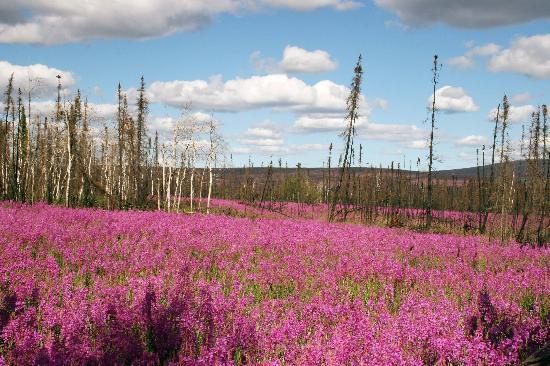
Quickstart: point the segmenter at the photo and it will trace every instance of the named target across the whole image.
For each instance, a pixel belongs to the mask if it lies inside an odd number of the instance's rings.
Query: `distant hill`
[[[460,180],[465,180],[477,177],[477,166],[464,168],[434,171],[434,177],[441,179],[450,179],[454,178]],[[263,177],[267,174],[268,167],[254,167],[249,169],[241,168],[234,168],[218,169],[218,174],[225,170],[224,174],[230,174],[243,178],[246,170],[248,170],[249,174],[256,179]],[[312,181],[316,182],[322,180],[327,171],[327,168],[300,168],[301,173],[308,177]],[[511,161],[510,165],[514,171],[517,177],[523,177],[527,168],[527,161],[522,160]],[[293,175],[297,173],[298,169],[294,167],[292,168],[285,168],[273,167],[273,174],[276,178],[286,175]],[[364,167],[362,168],[355,167],[351,169],[357,174],[371,174],[380,170],[379,168]],[[488,177],[490,173],[491,165],[485,165],[485,176]],[[331,168],[332,176],[337,176],[338,172],[338,168]],[[418,171],[411,171],[407,170],[403,173],[416,175]],[[501,164],[495,163],[495,172],[498,173]],[[382,168],[382,172],[390,173],[392,169]],[[418,173],[422,176],[428,174],[424,170]],[[482,171],[482,167],[480,167],[480,172]]]
[[[473,178],[477,176],[477,167],[471,167],[467,168],[463,168],[447,170],[442,170],[435,172],[435,176],[439,178],[452,178],[453,176],[457,179],[466,179]],[[511,161],[510,165],[514,171],[517,177],[523,178],[527,169],[528,164],[526,160],[519,160],[517,161]],[[485,166],[485,173],[487,177],[489,173],[490,175],[491,164]],[[497,163],[495,165],[495,172],[498,173],[501,164]],[[482,167],[480,167],[481,172]]]

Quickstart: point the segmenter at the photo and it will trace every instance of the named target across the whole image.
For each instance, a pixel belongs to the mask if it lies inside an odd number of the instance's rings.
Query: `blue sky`
[[[13,71],[24,89],[29,74],[42,80],[36,99],[47,105],[55,89],[55,74],[62,73],[68,96],[79,88],[97,108],[98,123],[109,123],[118,82],[132,95],[141,75],[145,76],[152,102],[149,131],[159,130],[168,134],[184,100],[191,101],[192,112],[211,113],[218,120],[236,165],[243,165],[250,157],[257,165],[281,158],[290,165],[320,166],[328,155],[328,144],[343,145],[338,135],[343,125],[343,105],[357,57],[361,52],[364,58],[363,100],[357,142],[363,144],[364,162],[387,165],[392,161],[414,161],[426,158],[427,103],[432,93],[431,64],[433,55],[438,54],[442,65],[436,100],[441,101],[438,114],[437,153],[441,160],[435,168],[441,169],[475,165],[475,149],[488,141],[492,131],[489,114],[506,92],[514,107],[511,139],[518,140],[522,125],[538,105],[550,102],[548,83],[550,76],[550,2],[539,0],[501,2],[493,0],[462,1],[460,7],[452,0],[386,0],[364,1],[332,0],[295,0],[118,1],[91,0],[87,4],[66,0],[17,0],[0,6],[0,84],[4,86]],[[37,105],[34,111],[47,114],[47,108]]]

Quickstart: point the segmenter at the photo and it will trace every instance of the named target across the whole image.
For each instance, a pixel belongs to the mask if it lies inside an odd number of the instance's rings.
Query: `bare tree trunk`
[[[192,150],[191,169],[190,182],[190,212],[193,212],[194,188],[195,163],[196,154],[196,150],[194,138],[195,138],[193,134],[192,138],[192,142],[191,146]]]
[[[213,178],[212,167],[211,163],[208,168],[209,174],[209,178],[208,193],[207,202],[206,213],[209,214],[210,212],[210,206],[212,190]]]
[[[202,195],[204,179],[204,176],[206,168],[203,168],[201,172],[199,187],[199,197],[198,208],[200,212],[200,210],[202,206]]]
[[[71,144],[69,127],[67,123],[67,157],[68,159],[66,175],[65,199],[65,203],[66,207],[69,207],[69,195],[70,183],[71,175],[72,163]]]

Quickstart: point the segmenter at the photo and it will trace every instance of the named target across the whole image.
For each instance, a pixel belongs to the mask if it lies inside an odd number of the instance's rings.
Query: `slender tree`
[[[9,144],[9,133],[10,129],[9,124],[10,108],[13,104],[13,87],[14,77],[13,72],[10,76],[6,89],[4,93],[4,117],[3,132],[1,141],[0,141],[2,150],[1,154],[2,184],[2,195],[7,198],[9,198],[8,193],[10,177],[9,176],[10,155]]]
[[[509,142],[507,133],[510,105],[507,96],[504,95],[502,103],[502,117],[501,115],[502,124],[501,131],[499,171],[500,182],[499,187],[499,193],[496,199],[500,204],[500,226],[501,242],[504,242],[508,230],[506,224],[506,215],[508,214],[509,194],[508,189],[513,189],[514,177],[509,177]]]
[[[347,122],[345,130],[341,134],[345,141],[343,160],[341,162],[339,175],[337,184],[334,190],[332,204],[329,218],[331,222],[335,220],[338,203],[343,203],[344,207],[344,216],[347,216],[347,205],[349,202],[349,171],[351,164],[354,138],[356,134],[355,126],[359,117],[359,111],[361,91],[361,85],[363,73],[362,62],[362,55],[359,55],[354,71],[354,77],[351,84],[350,93],[347,99],[346,104],[347,109],[345,119]]]
[[[436,120],[436,89],[439,79],[439,71],[438,56],[434,54],[433,61],[433,70],[432,68],[433,75],[432,82],[433,86],[433,90],[431,114],[431,125],[429,141],[428,171],[427,193],[426,224],[427,228],[430,228],[432,221],[433,191],[432,172],[433,168],[434,152],[433,146],[434,144],[434,132]]]
[[[19,179],[18,186],[18,199],[23,202],[27,201],[26,200],[26,173],[28,153],[28,134],[27,121],[24,104],[21,104],[19,112],[18,133],[19,138],[18,139],[18,150],[19,154],[18,171],[19,169],[18,175]]]
[[[141,75],[140,83],[140,87],[138,91],[137,108],[136,144],[135,147],[135,159],[134,174],[136,178],[137,196],[137,206],[141,208],[144,204],[146,191],[145,191],[142,167],[145,163],[146,158],[143,153],[143,148],[146,137],[146,120],[149,109],[149,103],[146,94],[144,77]]]

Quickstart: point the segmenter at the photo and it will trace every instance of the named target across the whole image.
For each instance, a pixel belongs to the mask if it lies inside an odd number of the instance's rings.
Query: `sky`
[[[4,89],[10,75],[14,73],[17,85],[25,92],[32,87],[33,101],[31,113],[47,114],[55,95],[58,74],[62,75],[65,98],[69,98],[78,88],[88,99],[98,124],[112,124],[118,82],[127,93],[132,104],[140,77],[144,76],[151,105],[147,133],[168,136],[184,107],[201,118],[212,116],[219,124],[235,166],[241,166],[250,160],[257,166],[281,159],[290,166],[320,167],[327,159],[329,143],[334,143],[336,155],[344,145],[339,133],[343,130],[347,96],[358,56],[362,54],[364,71],[356,143],[363,146],[363,165],[389,165],[392,161],[415,165],[419,157],[425,169],[427,154],[426,144],[431,112],[433,55],[437,54],[441,65],[436,94],[436,170],[476,165],[476,149],[489,144],[492,134],[492,112],[506,94],[511,100],[511,140],[520,140],[522,123],[528,122],[538,105],[550,103],[550,1],[546,0],[231,0],[0,0],[0,87]]]

